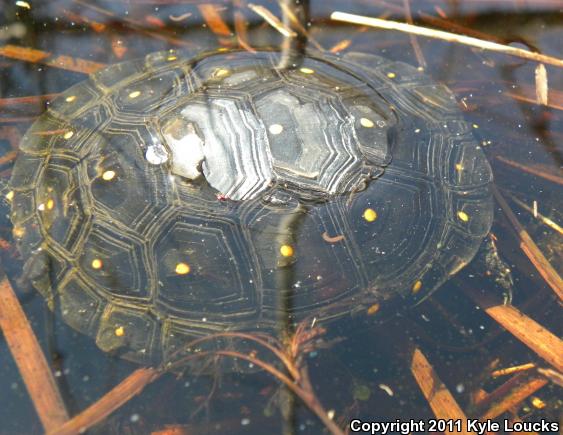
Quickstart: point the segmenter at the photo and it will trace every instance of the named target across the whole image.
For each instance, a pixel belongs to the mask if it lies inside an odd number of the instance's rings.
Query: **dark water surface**
[[[516,399],[513,406],[494,416],[496,422],[561,422],[563,403],[557,362],[537,353],[543,343],[524,344],[495,321],[468,294],[485,294],[502,305],[502,292],[484,262],[474,261],[415,308],[384,308],[322,325],[327,331],[298,357],[302,365],[306,365],[317,400],[340,427],[346,429],[351,419],[381,422],[435,419],[435,414],[413,375],[412,361],[421,351],[468,418],[481,418],[491,408],[478,399],[516,376],[522,384],[541,383],[541,387]],[[533,216],[534,200],[540,215],[562,225],[563,77],[560,67],[546,64],[549,92],[548,105],[536,104],[536,62],[419,36],[414,41],[406,34],[331,21],[330,13],[340,11],[404,22],[408,18],[403,0],[359,0],[354,2],[312,1],[308,21],[308,46],[343,53],[356,50],[419,66],[437,82],[447,85],[454,93],[493,169],[496,187],[557,274],[562,272],[562,232]],[[36,1],[0,0],[0,176],[5,183],[9,179],[20,138],[53,98],[101,65],[138,58],[155,51],[173,49],[194,52],[223,47],[277,48],[284,38],[243,0],[208,2],[184,0],[103,1],[74,0]],[[185,434],[252,433],[316,434],[328,431],[318,417],[263,370],[245,374],[220,371],[200,374],[189,371],[164,374],[86,433],[146,434],[155,433]],[[92,338],[76,332],[50,311],[41,295],[25,280],[22,257],[14,245],[7,201],[3,201],[0,218],[2,265],[48,361],[70,417],[79,414],[140,367],[99,349]],[[563,33],[562,3],[555,1],[411,1],[410,10],[415,24],[465,34],[561,58]],[[561,300],[545,280],[524,253],[509,221],[496,202],[492,232],[501,257],[511,268],[514,281],[513,303],[521,312],[560,338],[562,333]],[[45,432],[6,341],[0,335],[0,434],[33,434]],[[534,367],[525,373],[493,377],[493,370],[532,363]],[[278,2],[258,2],[279,18],[282,13]],[[561,343],[555,337],[550,349],[556,353]],[[547,379],[537,369],[556,370]]]

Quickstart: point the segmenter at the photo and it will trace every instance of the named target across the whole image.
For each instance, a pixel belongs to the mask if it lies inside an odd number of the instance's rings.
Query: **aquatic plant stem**
[[[330,15],[332,20],[345,22],[398,31],[453,42],[510,55],[556,66],[563,67],[563,60],[550,56],[532,52],[527,50],[497,43],[466,36],[405,23],[358,15],[341,12],[334,12]]]

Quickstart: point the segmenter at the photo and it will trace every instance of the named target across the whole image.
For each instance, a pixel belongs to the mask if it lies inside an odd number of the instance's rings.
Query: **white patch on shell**
[[[188,129],[188,133],[184,136],[180,138],[176,138],[171,134],[165,134],[165,137],[172,154],[172,172],[188,179],[196,179],[202,175],[201,169],[201,163],[205,157],[203,145],[203,141],[196,133],[191,124]]]
[[[178,151],[174,152],[173,173],[181,173],[179,159],[185,159],[186,172],[199,173],[200,169],[207,182],[222,195],[233,200],[244,200],[256,197],[261,192],[267,189],[272,179],[271,162],[267,153],[267,138],[263,126],[252,112],[241,110],[233,100],[214,98],[209,103],[193,101],[181,110],[181,116],[169,121],[163,132],[167,141],[189,141],[189,146],[178,147]],[[194,151],[182,151],[193,145]],[[167,135],[168,131],[172,135],[171,139]]]
[[[148,146],[145,156],[148,162],[154,165],[159,165],[164,163],[168,161],[169,157],[168,151],[166,149],[163,145],[158,142]]]

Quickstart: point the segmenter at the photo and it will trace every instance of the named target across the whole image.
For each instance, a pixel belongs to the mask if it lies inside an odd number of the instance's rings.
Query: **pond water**
[[[71,433],[185,434],[346,433],[352,420],[426,424],[392,429],[389,433],[455,433],[477,419],[511,426],[529,422],[528,433],[553,433],[563,414],[561,321],[562,221],[563,76],[561,3],[554,1],[454,1],[382,0],[287,2],[161,0],[101,1],[77,0],[30,1],[0,0],[0,255],[3,281],[0,285],[0,434]],[[165,75],[139,82],[144,88],[120,84],[112,100],[89,110],[103,97],[72,87],[104,67],[159,52],[150,62],[173,62],[225,48],[224,66],[241,72],[213,68],[214,79],[264,73],[257,56],[232,52],[300,47],[317,57],[285,72],[301,104],[284,94],[255,105],[276,164],[250,169],[289,177],[289,183],[272,194],[267,176],[259,195],[232,183],[229,158],[245,163],[256,158],[245,144],[259,140],[260,129],[218,158],[211,138],[245,133],[234,118],[203,130],[182,123],[187,112],[163,111],[160,119],[144,118]],[[430,122],[464,122],[459,133],[480,151],[473,157],[464,157],[473,180],[488,174],[483,152],[494,173],[495,201],[489,203],[488,186],[472,183],[478,197],[465,209],[466,195],[444,197],[435,186],[465,178],[454,171],[450,181],[427,180],[416,171],[449,161],[438,151],[461,147],[455,132],[435,133],[441,142],[417,162],[422,148],[413,131],[393,129],[394,113],[404,116],[414,96],[402,107],[402,95],[415,89]],[[328,182],[317,175],[339,159],[322,147],[297,152],[283,130],[288,121],[312,145],[329,140],[347,144],[374,136],[365,165],[375,175],[364,190],[347,178],[360,166],[346,166]],[[335,11],[410,23],[547,55],[533,60],[443,40],[332,20]],[[132,126],[149,134],[181,130],[189,146],[200,146],[186,166],[169,168],[170,148],[134,137]],[[372,97],[361,117],[343,103],[338,107],[360,120],[357,128],[316,103],[330,93],[325,84],[349,85],[350,102]],[[369,71],[350,73],[337,59],[353,53],[374,55],[388,67],[373,91]],[[201,123],[225,113],[205,105],[207,95],[221,96],[228,84],[208,81],[188,113]],[[176,324],[195,332],[180,344],[163,346],[173,355],[155,357],[151,351]],[[446,218],[454,219],[462,237],[443,251],[439,234]],[[49,107],[77,124],[44,123],[25,133]],[[488,229],[487,204],[493,204],[492,228],[475,260],[469,261],[484,237],[475,227]],[[421,75],[391,92],[400,70]],[[444,88],[435,88],[424,76],[452,90],[457,102],[443,103]],[[120,125],[101,132],[103,120],[118,116]],[[435,418],[449,418],[451,428],[428,425]],[[256,94],[277,88],[258,83],[250,80]],[[184,95],[155,97],[163,107]],[[275,105],[282,100],[295,110],[286,112]],[[422,297],[434,283],[439,288],[429,297]],[[48,216],[34,222],[20,215]],[[186,173],[205,175],[192,183]],[[204,340],[185,349],[187,342],[199,337]],[[326,195],[321,189],[335,189],[342,194]],[[513,305],[502,303],[510,289]],[[87,243],[80,234],[97,232]],[[228,330],[210,345],[205,340]],[[55,150],[42,154],[46,142]],[[156,302],[152,294],[169,294]],[[382,95],[398,107],[383,104]],[[196,352],[214,355],[197,359]],[[286,166],[298,154],[298,164]],[[109,328],[105,337],[97,325]]]

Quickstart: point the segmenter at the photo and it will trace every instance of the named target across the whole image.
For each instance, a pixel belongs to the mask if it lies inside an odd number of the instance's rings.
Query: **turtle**
[[[422,69],[370,53],[354,52],[335,54],[309,50],[294,65],[281,67],[279,50],[213,50],[192,54],[166,50],[109,66],[60,94],[24,135],[10,181],[11,220],[27,278],[71,327],[94,338],[100,349],[146,365],[167,362],[182,349],[194,353],[189,343],[220,331],[275,331],[281,317],[293,325],[310,318],[320,323],[369,311],[390,301],[417,305],[472,260],[490,229],[493,219],[492,170],[452,92],[426,75]]]

